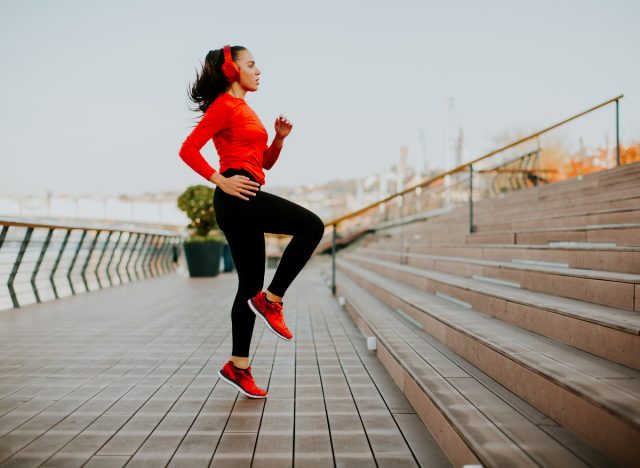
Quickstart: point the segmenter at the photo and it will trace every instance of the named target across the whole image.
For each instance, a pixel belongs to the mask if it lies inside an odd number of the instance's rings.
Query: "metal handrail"
[[[616,106],[616,165],[620,165],[619,109],[619,100],[625,96],[622,94],[603,102],[563,120],[499,148],[491,151],[473,160],[437,175],[403,190],[397,192],[357,210],[346,214],[325,223],[325,228],[332,227],[332,276],[331,289],[335,295],[335,259],[336,255],[337,225],[344,221],[358,216],[374,208],[381,206],[390,201],[399,197],[402,204],[404,200],[404,195],[426,187],[448,176],[465,171],[469,171],[469,231],[474,233],[473,192],[473,181],[474,165],[504,151],[540,136],[552,130],[614,102]]]
[[[64,223],[50,222],[44,222],[38,219],[33,219],[21,217],[19,218],[14,217],[0,216],[0,225],[20,227],[42,227],[58,229],[90,229],[99,230],[107,232],[119,232],[123,231],[135,233],[160,234],[171,236],[176,235],[176,231],[156,229],[146,228],[141,228],[121,227],[110,225],[104,225],[81,223],[74,223],[68,221]]]
[[[163,275],[175,270],[182,236],[175,231],[137,227],[73,223],[48,222],[35,219],[0,217],[0,255],[16,255],[11,264],[6,284],[13,308],[20,307],[31,294],[37,303],[43,302],[42,295],[48,289],[56,299],[63,296],[61,289],[68,288],[70,295],[113,286],[136,280]],[[46,284],[38,280],[38,274],[47,276]],[[71,239],[74,232],[80,232],[79,239]],[[10,234],[18,231],[17,237],[11,239]],[[45,261],[49,252],[54,257]],[[24,288],[18,289],[23,283],[28,283]],[[71,259],[67,264],[66,257],[70,255]],[[62,233],[55,239],[55,233]],[[18,277],[27,275],[21,281]],[[29,253],[34,258],[29,261]]]
[[[522,143],[537,137],[584,115],[607,105],[613,102],[617,102],[625,96],[623,94],[604,102],[564,120],[509,144],[485,154],[478,158],[412,186],[401,191],[397,192],[371,204],[347,214],[341,216],[329,222],[325,223],[326,228],[345,220],[356,216],[393,199],[411,192],[418,188],[423,188],[449,175],[468,170],[470,166]],[[619,149],[619,135],[616,144],[617,160],[618,166],[620,162]]]

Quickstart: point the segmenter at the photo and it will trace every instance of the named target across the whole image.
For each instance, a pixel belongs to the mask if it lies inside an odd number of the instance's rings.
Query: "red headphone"
[[[230,48],[230,45],[224,45],[224,57],[225,61],[222,65],[222,71],[227,81],[231,83],[235,81],[239,78],[240,71],[236,63],[233,61]]]

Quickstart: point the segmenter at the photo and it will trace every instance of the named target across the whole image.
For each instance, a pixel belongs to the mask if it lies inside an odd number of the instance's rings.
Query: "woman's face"
[[[240,70],[240,75],[238,81],[240,85],[248,91],[257,91],[259,83],[259,76],[261,72],[257,66],[253,57],[249,50],[245,49],[238,52],[238,56],[236,63]]]

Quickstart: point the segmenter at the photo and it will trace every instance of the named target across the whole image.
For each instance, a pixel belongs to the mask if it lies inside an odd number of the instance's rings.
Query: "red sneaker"
[[[284,321],[282,310],[282,303],[273,303],[266,300],[266,292],[262,291],[248,301],[249,307],[264,322],[268,329],[281,338],[288,341],[292,339],[293,335],[287,327]]]
[[[224,381],[232,386],[245,395],[251,398],[265,398],[268,392],[258,387],[255,383],[251,373],[251,365],[246,369],[242,369],[235,366],[230,359],[218,372],[218,376]]]

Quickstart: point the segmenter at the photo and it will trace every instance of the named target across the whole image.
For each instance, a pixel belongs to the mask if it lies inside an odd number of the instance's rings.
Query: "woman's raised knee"
[[[325,231],[325,227],[324,223],[320,217],[314,214],[312,218],[312,222],[310,224],[309,231],[312,236],[319,242],[323,236]]]
[[[298,225],[296,231],[291,234],[295,237],[304,237],[310,239],[319,243],[325,232],[325,225],[321,218],[312,212],[309,212],[307,216],[305,217],[303,222]]]

